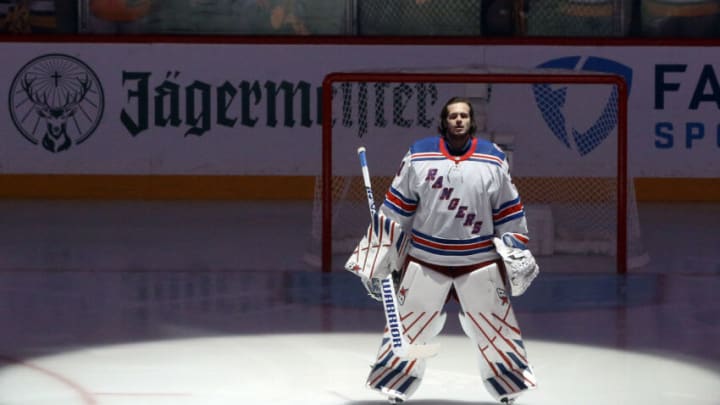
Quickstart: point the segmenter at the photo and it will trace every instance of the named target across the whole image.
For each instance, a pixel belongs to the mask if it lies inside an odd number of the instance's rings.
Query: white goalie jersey
[[[494,144],[484,139],[474,138],[467,152],[461,156],[453,156],[447,151],[444,140],[438,136],[417,140],[406,154],[381,207],[383,213],[397,222],[410,236],[409,255],[427,262],[447,266],[461,266],[496,260],[500,258],[493,243],[494,238],[508,232],[527,238],[527,226],[523,206],[516,188],[511,180],[505,154]]]
[[[378,286],[371,282],[383,278],[403,265],[405,254],[431,264],[450,267],[471,265],[503,259],[508,275],[508,283],[513,296],[522,295],[540,270],[526,245],[529,240],[523,204],[510,176],[504,153],[494,143],[474,137],[467,152],[461,156],[451,155],[446,149],[444,141],[441,137],[431,137],[416,142],[406,154],[381,207],[364,236],[346,263],[345,268],[361,277],[371,295],[376,296]]]

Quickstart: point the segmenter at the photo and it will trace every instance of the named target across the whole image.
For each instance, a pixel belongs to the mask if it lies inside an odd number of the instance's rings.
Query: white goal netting
[[[641,239],[638,214],[631,180],[627,178],[626,86],[622,78],[612,75],[551,71],[514,72],[473,67],[450,71],[338,73],[329,75],[324,83],[323,175],[317,179],[313,215],[312,242],[306,259],[328,271],[340,268],[368,225],[369,215],[356,151],[359,146],[366,147],[376,204],[381,204],[402,157],[414,140],[437,134],[440,109],[451,96],[463,96],[472,99],[481,136],[491,139],[505,150],[510,160],[511,172],[525,206],[531,240],[530,246],[546,270],[565,271],[608,271],[623,272],[646,261]]]

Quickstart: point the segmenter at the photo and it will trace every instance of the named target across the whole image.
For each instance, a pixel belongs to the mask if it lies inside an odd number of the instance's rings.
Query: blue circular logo
[[[616,128],[618,121],[618,89],[614,86],[597,117],[594,122],[586,130],[579,130],[570,123],[565,113],[565,107],[567,100],[567,86],[555,88],[549,84],[532,85],[536,103],[544,120],[556,138],[562,142],[567,148],[576,150],[581,156],[588,154],[601,144],[611,133]],[[571,56],[548,61],[538,66],[538,68],[549,68],[602,73],[611,73],[621,76],[625,81],[629,92],[632,82],[632,69],[617,62],[607,59],[593,56],[585,58],[578,56]]]

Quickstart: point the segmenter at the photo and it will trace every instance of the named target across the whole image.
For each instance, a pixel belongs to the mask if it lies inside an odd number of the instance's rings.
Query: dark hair
[[[438,128],[439,133],[443,136],[446,136],[448,131],[447,120],[449,115],[448,106],[452,104],[460,103],[464,103],[469,106],[470,120],[470,127],[469,132],[471,135],[475,133],[477,129],[477,125],[475,121],[474,114],[474,109],[469,99],[461,97],[451,97],[446,103],[442,109],[440,115],[440,122]]]

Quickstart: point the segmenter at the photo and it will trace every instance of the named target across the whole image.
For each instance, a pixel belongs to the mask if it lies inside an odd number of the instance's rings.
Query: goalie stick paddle
[[[391,346],[393,351],[398,357],[405,358],[423,358],[435,356],[439,350],[439,344],[410,344],[403,332],[397,302],[393,281],[392,274],[389,275],[381,281],[382,302],[386,321],[391,337]],[[360,160],[363,180],[372,222],[376,214],[376,209],[371,184],[366,156],[366,151],[365,147],[359,147],[357,151]]]

